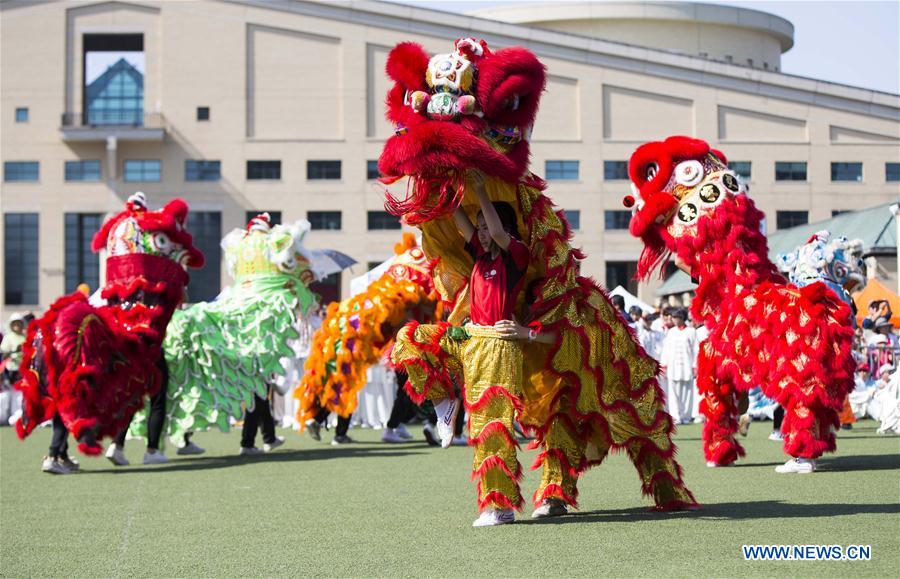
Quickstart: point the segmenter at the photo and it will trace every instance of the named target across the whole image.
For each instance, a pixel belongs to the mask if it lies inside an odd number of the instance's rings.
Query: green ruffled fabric
[[[229,418],[240,419],[245,408],[252,407],[255,395],[265,396],[268,384],[286,373],[280,359],[297,357],[291,342],[298,340],[307,321],[306,315],[315,298],[302,282],[290,276],[275,274],[257,274],[240,277],[213,302],[202,302],[175,313],[168,327],[164,345],[164,352],[169,368],[166,433],[172,443],[181,444],[185,433],[217,426],[223,431],[229,431]],[[133,420],[130,435],[142,437],[146,435],[146,420],[142,413]]]

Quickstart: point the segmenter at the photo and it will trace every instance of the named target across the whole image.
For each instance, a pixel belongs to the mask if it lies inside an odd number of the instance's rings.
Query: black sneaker
[[[321,426],[315,419],[310,419],[305,423],[305,427],[308,433],[311,438],[317,441],[321,441]]]
[[[332,441],[331,445],[335,446],[353,443],[356,442],[352,438],[346,435],[336,435]]]
[[[430,446],[440,446],[440,442],[437,437],[434,431],[434,427],[429,423],[427,421],[423,427],[423,434],[426,441]]]

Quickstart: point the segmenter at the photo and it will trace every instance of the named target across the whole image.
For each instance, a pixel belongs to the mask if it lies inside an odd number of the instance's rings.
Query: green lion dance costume
[[[387,96],[388,117],[396,126],[396,134],[388,140],[378,164],[387,184],[407,176],[410,185],[405,200],[388,196],[385,207],[421,229],[425,257],[438,260],[431,275],[450,312],[447,323],[429,325],[409,324],[399,332],[391,360],[409,374],[408,390],[414,399],[440,401],[453,396],[453,382],[464,383],[464,401],[470,416],[470,443],[475,449],[473,476],[478,482],[478,505],[481,510],[504,510],[521,507],[520,478],[513,427],[514,417],[536,434],[535,447],[541,449],[533,468],[542,470],[541,484],[532,498],[537,506],[549,500],[576,505],[578,477],[587,467],[601,463],[611,449],[625,449],[636,467],[644,493],[653,497],[659,509],[677,509],[695,506],[695,499],[684,484],[671,437],[673,427],[656,379],[658,366],[641,347],[602,289],[577,273],[582,254],[570,246],[570,227],[543,191],[545,183],[528,171],[528,137],[545,83],[545,68],[528,49],[513,47],[491,52],[483,41],[462,38],[451,53],[430,57],[419,44],[403,43],[391,50],[386,71],[395,83]],[[513,311],[519,322],[553,338],[553,343],[501,340],[493,327],[469,324],[469,282],[474,263],[451,216],[460,206],[473,222],[479,205],[471,192],[469,170],[482,171],[489,200],[506,202],[514,208],[522,241],[529,253],[523,292]]]
[[[163,349],[170,372],[168,387],[167,434],[174,443],[181,444],[185,433],[203,430],[214,425],[227,432],[232,418],[240,419],[245,408],[252,408],[255,396],[266,397],[269,384],[279,385],[302,359],[308,349],[310,334],[307,313],[316,300],[306,285],[315,279],[303,240],[311,225],[304,219],[291,224],[270,226],[268,214],[264,213],[251,220],[246,229],[235,229],[225,236],[221,243],[229,270],[235,283],[224,290],[215,301],[197,303],[184,310],[176,311],[169,326]],[[131,434],[143,435],[146,421],[136,421]]]

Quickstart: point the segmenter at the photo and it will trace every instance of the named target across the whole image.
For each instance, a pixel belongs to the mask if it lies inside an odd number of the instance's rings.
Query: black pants
[[[169,373],[167,364],[164,357],[160,357],[157,366],[160,371],[161,382],[160,387],[156,394],[150,398],[147,420],[147,449],[158,450],[165,420],[167,392]],[[116,438],[115,443],[120,448],[124,448],[128,425],[126,425]]]
[[[400,423],[405,422],[415,415],[415,406],[404,387],[407,380],[407,373],[397,372],[396,376],[398,386],[395,400],[392,409],[390,417],[387,423],[387,427],[393,429],[398,427]]]
[[[774,426],[773,424],[773,429],[780,432],[785,413],[784,408],[779,404],[774,411],[773,416]]]
[[[60,458],[68,455],[68,438],[69,432],[58,414],[53,417],[52,426],[52,436],[48,454],[50,458]]]
[[[351,418],[338,416],[337,424],[335,432],[336,436],[346,436],[349,429]],[[321,408],[315,416],[315,421],[320,424],[324,424],[326,421],[330,413],[327,409]]]
[[[244,423],[241,438],[241,446],[244,448],[250,448],[255,446],[256,435],[261,426],[263,442],[270,444],[276,440],[275,425],[268,399],[256,395],[253,410],[245,413]]]

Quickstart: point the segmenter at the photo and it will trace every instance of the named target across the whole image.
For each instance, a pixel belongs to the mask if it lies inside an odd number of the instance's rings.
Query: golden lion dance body
[[[544,68],[529,51],[516,46],[491,53],[484,43],[463,38],[454,53],[430,58],[418,44],[400,43],[388,58],[387,71],[396,83],[388,97],[388,118],[397,125],[396,135],[387,141],[379,163],[386,182],[409,176],[411,191],[403,201],[389,196],[386,207],[422,229],[424,254],[437,260],[432,272],[435,286],[450,309],[448,322],[430,325],[409,324],[399,333],[391,360],[409,374],[408,390],[415,401],[453,396],[455,380],[464,383],[465,404],[470,416],[470,443],[475,447],[474,478],[478,479],[479,509],[519,508],[523,502],[518,483],[521,474],[513,428],[514,418],[535,433],[534,447],[541,450],[532,468],[542,468],[542,480],[533,498],[536,505],[551,497],[576,507],[578,477],[586,468],[600,463],[612,449],[625,449],[637,468],[645,494],[651,495],[660,509],[680,509],[697,504],[684,484],[671,438],[673,427],[656,380],[658,365],[640,347],[623,318],[619,316],[602,289],[577,273],[582,254],[571,247],[569,225],[543,193],[544,182],[527,171],[529,133],[545,78]],[[472,168],[486,174],[485,190],[492,201],[507,201],[516,210],[521,241],[530,249],[530,263],[515,314],[518,320],[554,337],[554,344],[500,340],[494,329],[465,323],[469,315],[468,284],[474,261],[464,248],[465,242],[450,215],[460,205],[474,222],[479,206],[475,196],[467,194],[466,174]],[[474,97],[475,115],[470,100],[453,108],[431,106],[427,92]],[[454,82],[446,82],[448,70],[456,70]]]
[[[366,370],[377,362],[391,344],[397,329],[409,319],[433,319],[435,309],[434,288],[429,272],[431,267],[412,234],[407,233],[395,248],[396,257],[385,274],[369,286],[365,292],[343,301],[330,303],[321,327],[315,332],[301,385],[293,394],[300,402],[297,417],[301,424],[314,417],[320,409],[325,409],[348,418],[356,408],[359,392],[366,386]]]

